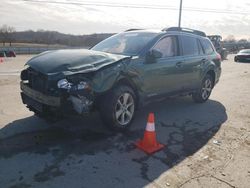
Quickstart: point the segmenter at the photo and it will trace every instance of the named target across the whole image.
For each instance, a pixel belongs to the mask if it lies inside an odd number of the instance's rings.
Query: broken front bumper
[[[40,103],[50,106],[56,107],[60,107],[61,105],[61,101],[60,97],[48,96],[38,91],[34,90],[24,83],[22,82],[21,81],[20,86],[22,91],[25,95],[34,100]]]
[[[47,111],[53,109],[53,111],[57,110],[64,114],[70,114],[74,113],[79,114],[79,115],[88,113],[92,110],[93,106],[93,101],[88,98],[89,97],[82,96],[78,96],[70,95],[66,97],[61,97],[49,96],[42,93],[31,88],[26,84],[25,84],[22,80],[20,84],[21,90],[21,95],[23,103],[32,108],[41,112]]]

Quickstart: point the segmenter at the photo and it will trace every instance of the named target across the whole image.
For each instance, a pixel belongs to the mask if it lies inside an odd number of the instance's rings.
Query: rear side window
[[[214,51],[214,50],[210,41],[206,39],[202,39],[201,42],[203,48],[206,55],[209,55],[213,53]]]
[[[183,51],[183,55],[199,55],[200,52],[199,51],[197,40],[196,38],[188,36],[181,36],[182,47]]]

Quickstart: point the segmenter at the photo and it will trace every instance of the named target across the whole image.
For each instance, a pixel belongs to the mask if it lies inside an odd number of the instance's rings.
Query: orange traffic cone
[[[152,113],[150,113],[148,117],[148,120],[145,132],[144,131],[144,136],[142,140],[140,140],[136,143],[135,144],[138,148],[149,154],[151,154],[162,149],[165,146],[157,142],[156,137],[155,129],[154,114]]]

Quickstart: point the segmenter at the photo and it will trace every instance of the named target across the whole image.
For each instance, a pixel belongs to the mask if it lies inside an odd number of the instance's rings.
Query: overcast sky
[[[0,0],[0,25],[7,24],[15,27],[17,31],[27,30],[30,29],[35,30],[39,29],[50,30],[73,34],[88,34],[92,33],[119,32],[123,31],[129,28],[153,28],[160,29],[171,26],[177,26],[178,22],[178,16],[179,0],[119,0],[42,0],[31,0],[34,1],[44,1],[41,3],[19,0]],[[183,0],[182,26],[202,30],[209,34],[219,34],[226,38],[229,35],[233,35],[237,38],[250,38],[250,0],[239,0],[235,1],[229,0]],[[130,8],[133,7],[149,7],[148,9],[144,8]],[[109,5],[107,6],[95,6],[92,4],[99,5]],[[61,2],[59,3],[47,3],[49,2]],[[116,5],[110,8],[110,5]],[[85,5],[89,3],[93,5]],[[163,9],[158,9],[160,7]]]

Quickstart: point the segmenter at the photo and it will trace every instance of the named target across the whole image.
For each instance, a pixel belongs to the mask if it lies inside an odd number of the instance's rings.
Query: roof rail
[[[132,31],[142,30],[144,29],[139,29],[133,28],[131,29],[125,30],[125,32]]]
[[[206,36],[205,32],[203,32],[201,31],[188,28],[176,27],[172,27],[168,28],[161,29],[163,30],[161,31],[178,31],[190,33],[205,37],[206,37]]]
[[[222,37],[219,35],[209,35],[207,36],[209,39],[216,38],[220,38],[218,39],[222,40]]]

